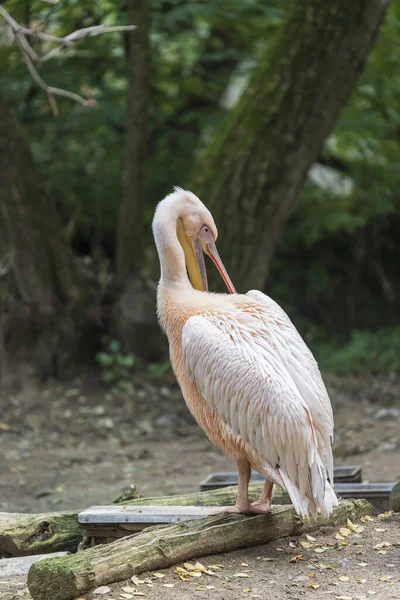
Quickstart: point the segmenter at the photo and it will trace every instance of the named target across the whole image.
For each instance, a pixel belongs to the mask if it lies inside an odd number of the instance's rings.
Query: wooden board
[[[238,483],[238,476],[237,472],[215,472],[207,476],[200,484],[200,491],[208,491],[230,486],[236,486]],[[362,483],[362,469],[358,466],[339,466],[334,468],[334,483]],[[252,472],[251,478],[251,482],[263,482],[264,478],[256,472]]]

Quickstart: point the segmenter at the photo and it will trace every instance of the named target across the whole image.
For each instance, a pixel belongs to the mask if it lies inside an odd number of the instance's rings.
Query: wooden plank
[[[225,487],[238,485],[238,476],[237,472],[215,472],[207,476],[200,484],[200,491],[209,491]],[[339,466],[334,468],[334,483],[362,483],[362,469],[358,466]],[[256,472],[252,472],[251,481],[253,483],[263,482],[265,478]]]
[[[90,524],[109,524],[116,523],[121,524],[136,523],[142,523],[147,525],[176,523],[183,521],[204,517],[217,512],[222,509],[216,506],[212,507],[182,506],[121,506],[113,505],[111,506],[94,506],[87,509],[78,514],[78,522],[85,525]]]

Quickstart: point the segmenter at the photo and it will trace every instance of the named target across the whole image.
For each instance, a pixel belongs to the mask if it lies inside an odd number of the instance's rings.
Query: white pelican
[[[210,440],[227,455],[237,461],[238,475],[238,493],[235,506],[228,509],[232,512],[266,513],[270,510],[273,483],[287,491],[298,514],[302,516],[319,512],[327,516],[338,503],[331,485],[333,481],[333,459],[332,455],[333,419],[331,404],[314,357],[284,311],[270,298],[259,291],[237,294],[216,250],[217,229],[211,213],[193,193],[175,187],[174,192],[167,196],[157,206],[153,221],[153,231],[161,267],[157,298],[159,321],[169,340],[171,364],[189,409]],[[203,253],[211,258],[227,286],[229,294],[209,293]],[[247,496],[251,467],[265,477],[264,491],[258,500],[251,505]]]

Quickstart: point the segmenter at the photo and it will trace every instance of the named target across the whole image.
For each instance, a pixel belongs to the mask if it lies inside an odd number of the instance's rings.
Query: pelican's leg
[[[233,513],[246,513],[255,512],[248,499],[248,485],[250,480],[251,472],[250,464],[247,459],[243,458],[237,460],[238,476],[238,491],[235,506],[223,507],[217,512],[215,514],[222,512]]]
[[[264,485],[263,491],[261,494],[259,499],[252,503],[251,507],[252,507],[253,511],[262,513],[266,513],[270,512],[272,500],[273,483],[266,478]]]

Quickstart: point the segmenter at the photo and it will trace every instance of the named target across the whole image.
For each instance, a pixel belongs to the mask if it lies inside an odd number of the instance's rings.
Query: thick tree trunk
[[[150,92],[150,27],[149,0],[127,0],[129,23],[137,26],[134,31],[126,35],[126,52],[129,69],[129,85],[125,134],[125,144],[123,186],[123,193],[117,230],[117,283],[111,328],[114,335],[128,346],[134,352],[146,360],[159,360],[164,354],[158,351],[160,337],[154,312],[155,292],[142,277],[141,270],[143,259],[143,210],[146,194],[146,172],[148,123],[148,112]]]
[[[259,516],[221,514],[165,526],[150,528],[137,535],[129,536],[106,545],[97,546],[70,556],[42,560],[32,565],[28,577],[28,586],[33,600],[71,600],[98,586],[124,580],[146,571],[168,567],[180,562],[211,554],[215,554],[267,543],[279,537],[300,535],[317,528],[321,525],[336,526],[347,523],[347,519],[356,520],[360,517],[374,512],[372,506],[365,500],[348,500],[342,502],[328,519],[318,518],[317,522],[300,520],[292,507],[275,507],[269,515]]]
[[[220,229],[220,253],[238,289],[243,292],[252,287],[263,288],[268,275],[271,258],[284,225],[309,169],[316,158],[355,83],[376,36],[389,0],[360,0],[356,2],[345,0],[297,0],[273,45],[260,58],[246,91],[235,108],[228,114],[216,133],[214,142],[207,148],[203,159],[196,169],[197,176],[192,190],[201,197],[211,210]]]
[[[147,127],[150,81],[149,0],[127,0],[128,8],[129,24],[135,25],[136,29],[128,35],[127,56],[129,71],[129,83],[125,137],[124,171],[123,176],[123,194],[119,218],[117,236],[117,279],[119,285],[124,285],[129,277],[137,273],[142,260],[141,252],[142,246],[143,208],[145,196],[145,169],[147,154]]]
[[[63,235],[62,225],[52,199],[48,195],[36,166],[26,138],[14,114],[0,94],[0,215],[6,230],[11,260],[12,286],[1,290],[3,315],[7,314],[4,336],[7,350],[14,356],[33,363],[42,374],[60,372],[79,346],[83,314],[81,307],[84,286],[76,268],[71,251]]]

